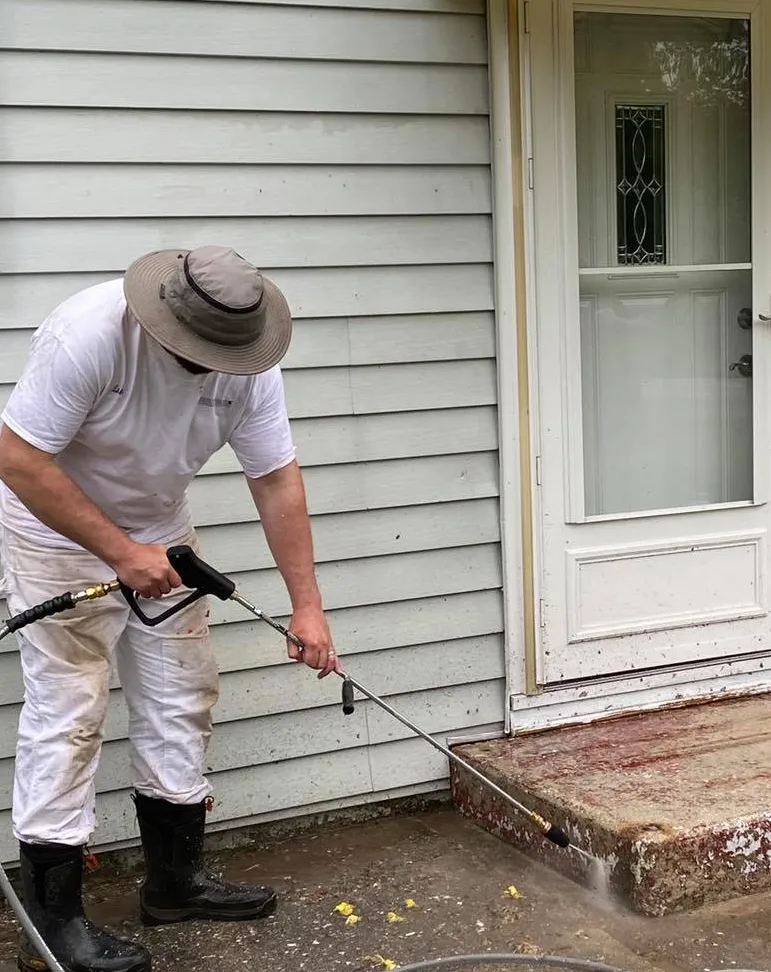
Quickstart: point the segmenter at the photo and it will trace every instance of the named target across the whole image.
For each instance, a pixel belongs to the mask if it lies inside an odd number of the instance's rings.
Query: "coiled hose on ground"
[[[466,966],[506,964],[557,968],[575,970],[579,972],[629,972],[620,968],[597,962],[558,956],[533,956],[520,953],[502,953],[498,954],[476,954],[434,959],[398,967],[398,972],[427,972],[431,970]],[[738,969],[732,968],[731,972],[760,972],[760,970]]]

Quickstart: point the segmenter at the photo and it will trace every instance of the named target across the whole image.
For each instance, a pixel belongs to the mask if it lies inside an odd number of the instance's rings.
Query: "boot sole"
[[[157,909],[142,903],[140,907],[140,914],[143,925],[147,927],[153,927],[199,919],[218,921],[238,921],[253,920],[265,918],[275,913],[277,906],[277,896],[273,895],[265,904],[258,908],[254,906],[245,906],[239,909],[231,908],[227,910],[216,911],[202,906],[190,906],[186,908],[174,909]],[[38,972],[38,970],[29,970],[29,972]]]

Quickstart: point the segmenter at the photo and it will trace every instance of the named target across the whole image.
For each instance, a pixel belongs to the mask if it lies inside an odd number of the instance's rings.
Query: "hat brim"
[[[175,249],[152,252],[141,257],[132,263],[124,276],[124,293],[130,310],[147,333],[168,351],[192,363],[215,372],[240,375],[258,374],[269,370],[285,356],[291,340],[292,322],[290,309],[282,293],[272,281],[263,276],[266,306],[266,321],[260,336],[252,343],[238,347],[220,345],[198,336],[174,315],[170,307],[161,297],[161,285],[170,281],[178,271],[180,261],[188,251]]]

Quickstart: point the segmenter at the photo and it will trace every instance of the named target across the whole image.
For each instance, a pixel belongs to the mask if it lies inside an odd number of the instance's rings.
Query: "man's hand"
[[[163,545],[147,544],[132,542],[123,555],[110,563],[121,582],[144,598],[159,598],[182,585],[181,579],[169,562],[166,549]]]
[[[322,608],[313,608],[297,609],[292,616],[289,628],[292,633],[296,635],[303,644],[304,648],[300,648],[287,639],[288,654],[291,659],[302,662],[311,668],[320,672],[318,678],[322,679],[333,672],[340,672],[340,663],[333,646],[331,634]]]

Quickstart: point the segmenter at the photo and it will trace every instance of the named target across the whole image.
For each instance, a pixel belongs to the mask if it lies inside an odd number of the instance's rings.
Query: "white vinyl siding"
[[[338,647],[352,673],[440,738],[501,728],[504,716],[504,689],[486,24],[480,0],[361,0],[355,4],[208,0],[0,0],[0,406],[20,373],[31,331],[56,303],[76,290],[120,274],[134,257],[150,249],[216,243],[234,245],[284,289],[295,317],[295,336],[284,366],[288,404],[308,490],[321,584]],[[208,764],[216,800],[211,826],[222,827],[437,789],[446,785],[446,760],[371,703],[359,701],[354,716],[341,715],[339,679],[318,681],[310,671],[287,663],[282,639],[232,604],[214,601],[211,620],[223,680]],[[190,488],[205,555],[267,612],[286,619],[288,601],[233,455],[227,449],[213,458]],[[100,773],[97,846],[135,840],[123,699],[115,681]],[[9,819],[15,731],[22,691],[15,641],[0,642],[0,857],[14,859]]]

